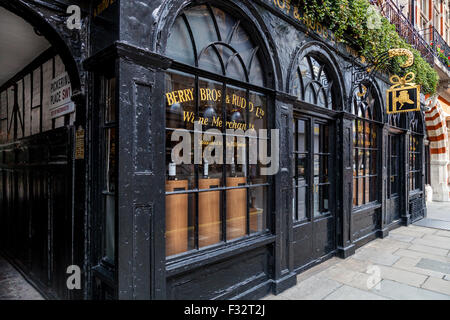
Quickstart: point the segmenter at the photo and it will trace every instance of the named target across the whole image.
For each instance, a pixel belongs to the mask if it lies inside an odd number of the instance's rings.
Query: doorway
[[[334,181],[334,163],[335,145],[333,138],[335,134],[334,121],[305,115],[297,115],[294,119],[293,129],[294,135],[294,166],[293,193],[294,265],[296,269],[301,269],[310,264],[325,258],[336,250],[336,239]]]

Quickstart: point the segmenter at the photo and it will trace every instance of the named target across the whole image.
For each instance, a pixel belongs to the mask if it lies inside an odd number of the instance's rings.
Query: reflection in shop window
[[[260,53],[239,20],[219,9],[208,5],[200,5],[186,10],[176,19],[165,53],[176,61],[224,76],[221,80],[213,80],[199,75],[196,69],[183,68],[184,72],[173,70],[167,71],[165,80],[166,122],[166,255],[171,256],[241,238],[251,234],[264,232],[267,228],[266,223],[268,192],[268,178],[260,174],[261,165],[249,163],[249,138],[242,134],[249,129],[267,129],[267,99],[264,93],[254,89],[264,85],[263,71],[259,59]],[[200,124],[202,137],[200,144],[201,154],[212,151],[211,157],[221,156],[225,162],[227,147],[234,151],[229,152],[230,163],[220,164],[202,160],[200,164],[194,164],[194,124]],[[184,138],[172,140],[174,133],[178,129],[188,130],[191,142],[190,150],[183,149],[178,155],[188,163],[175,164],[171,153]],[[253,85],[252,90],[246,85],[230,84],[232,78]],[[204,132],[212,129],[220,133],[221,140]],[[229,133],[226,129],[241,130]]]

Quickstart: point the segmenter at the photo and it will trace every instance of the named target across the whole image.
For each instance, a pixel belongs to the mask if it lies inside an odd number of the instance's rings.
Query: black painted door
[[[321,259],[336,249],[334,191],[334,172],[333,168],[335,148],[334,138],[334,123],[330,121],[312,117],[300,116],[294,120],[294,170],[295,174],[293,183],[294,195],[293,199],[294,239],[294,264],[297,269],[302,268],[313,262]]]
[[[388,224],[396,221],[400,219],[400,149],[401,151],[400,142],[400,135],[391,133],[388,136],[388,175],[389,179],[387,197],[387,222]]]

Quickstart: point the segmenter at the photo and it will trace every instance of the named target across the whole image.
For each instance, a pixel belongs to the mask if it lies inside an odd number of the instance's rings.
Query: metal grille
[[[411,220],[414,221],[423,217],[423,197],[421,196],[419,197],[414,199],[410,201],[409,205],[409,209],[411,216]]]

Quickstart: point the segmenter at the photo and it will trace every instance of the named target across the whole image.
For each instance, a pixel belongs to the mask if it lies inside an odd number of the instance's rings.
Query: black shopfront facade
[[[296,284],[297,274],[333,256],[348,257],[360,246],[378,237],[385,237],[393,228],[410,223],[426,215],[424,196],[424,120],[420,112],[391,115],[386,114],[386,91],[390,86],[386,76],[368,78],[355,86],[354,69],[358,62],[350,50],[338,42],[327,28],[303,18],[300,9],[283,0],[205,1],[105,1],[83,7],[83,22],[87,24],[80,51],[72,50],[73,60],[82,81],[76,99],[76,120],[65,125],[72,135],[68,149],[73,150],[69,178],[73,187],[67,192],[72,196],[72,233],[79,235],[68,245],[74,254],[71,261],[83,267],[83,287],[79,293],[54,294],[61,298],[110,299],[258,299],[271,292],[276,294]],[[277,129],[279,167],[275,175],[262,175],[264,165],[251,163],[249,158],[250,138],[236,139],[244,148],[244,164],[174,164],[170,155],[180,140],[173,135],[180,129],[193,137],[199,121],[203,130],[214,129],[221,135],[228,129]],[[84,130],[84,158],[78,156],[76,130]],[[213,140],[205,135],[200,146],[205,151]],[[268,136],[266,142],[270,151],[274,136]],[[23,270],[32,280],[37,276]],[[192,159],[193,152],[182,155]],[[240,156],[233,151],[233,159]]]

